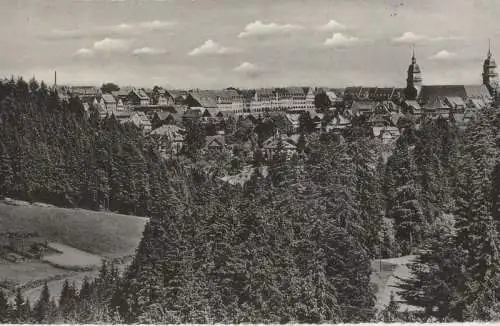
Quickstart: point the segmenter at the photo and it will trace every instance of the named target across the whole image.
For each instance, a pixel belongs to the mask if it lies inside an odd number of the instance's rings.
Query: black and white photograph
[[[0,305],[0,324],[311,324],[500,322],[500,88],[496,58],[500,58],[500,0],[0,0]]]

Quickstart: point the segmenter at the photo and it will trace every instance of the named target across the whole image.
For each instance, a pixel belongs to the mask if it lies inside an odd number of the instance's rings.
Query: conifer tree
[[[1,289],[0,291],[0,323],[5,323],[9,322],[11,309],[10,305],[5,294]]]
[[[39,323],[43,323],[44,322],[50,317],[51,311],[52,306],[51,308],[50,292],[47,283],[45,282],[40,295],[34,307],[33,316],[35,321]]]

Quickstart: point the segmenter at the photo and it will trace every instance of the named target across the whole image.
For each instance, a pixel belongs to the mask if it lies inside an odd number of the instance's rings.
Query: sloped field
[[[26,206],[16,206],[0,203],[0,232],[12,231],[17,232],[35,232],[41,237],[53,242],[72,247],[82,251],[108,258],[116,258],[133,254],[141,238],[143,229],[147,219],[140,217],[124,215],[106,212],[97,212],[79,209],[69,209],[53,207],[41,207],[32,205]]]

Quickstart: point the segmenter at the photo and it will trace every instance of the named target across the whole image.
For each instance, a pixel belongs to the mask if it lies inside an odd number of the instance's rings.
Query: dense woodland
[[[11,304],[0,291],[0,322],[73,323],[117,322],[130,323],[233,323],[296,322],[445,321],[498,320],[500,312],[500,257],[498,251],[498,233],[500,182],[498,155],[499,116],[493,108],[480,113],[465,131],[458,130],[450,120],[426,120],[403,131],[387,160],[383,159],[384,148],[366,132],[366,127],[361,120],[343,134],[306,134],[302,153],[288,162],[283,154],[268,162],[269,175],[265,178],[257,174],[242,187],[225,184],[192,161],[198,147],[194,134],[185,154],[170,160],[162,159],[151,142],[132,126],[122,125],[112,118],[100,120],[95,112],[87,119],[78,98],[62,104],[44,84],[20,79],[0,83],[0,195],[32,201],[43,201],[61,206],[103,209],[150,217],[133,262],[122,275],[113,264],[103,264],[99,278],[85,281],[80,288],[66,282],[58,300],[52,299],[46,286],[37,302],[27,303],[19,292]],[[415,278],[401,281],[402,295],[407,302],[422,308],[422,313],[401,313],[393,300],[384,311],[374,311],[375,298],[369,282],[372,259],[394,257],[417,253],[418,259],[412,268]]]

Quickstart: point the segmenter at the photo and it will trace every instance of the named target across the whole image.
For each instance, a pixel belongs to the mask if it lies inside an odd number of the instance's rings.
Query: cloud
[[[339,47],[346,46],[359,42],[359,38],[347,35],[345,35],[341,33],[334,33],[331,38],[327,38],[324,42],[323,44],[328,47]]]
[[[155,55],[164,54],[168,52],[162,49],[158,49],[149,47],[141,47],[143,48],[138,48],[132,51],[133,54],[136,55]]]
[[[232,53],[239,52],[239,50],[234,48],[230,48],[224,47],[213,41],[214,40],[208,39],[210,40],[205,41],[205,43],[189,52],[188,55],[192,56],[205,55],[217,55],[228,54]]]
[[[165,21],[155,20],[154,21],[150,21],[144,22],[138,24],[138,27],[147,30],[160,30],[169,29],[173,27],[178,23],[170,21]]]
[[[233,69],[235,72],[244,74],[250,77],[255,77],[259,76],[262,72],[262,69],[258,66],[254,64],[247,62],[243,62],[238,66]]]
[[[120,51],[127,50],[129,46],[129,42],[125,40],[121,39],[105,38],[103,40],[97,41],[93,44],[93,49],[98,51],[109,52],[115,52]]]
[[[392,38],[394,42],[398,43],[402,43],[409,44],[424,41],[436,42],[450,40],[455,40],[460,39],[460,37],[450,36],[446,36],[430,37],[425,35],[417,34],[416,34],[412,32],[405,32],[400,36]]]
[[[239,34],[238,37],[241,38],[253,36],[261,36],[277,34],[281,34],[288,33],[293,31],[302,29],[302,27],[298,25],[289,24],[263,23],[259,20],[257,20],[245,26],[244,31]]]
[[[427,36],[421,35],[416,34],[412,32],[406,32],[401,35],[401,36],[393,38],[394,41],[398,43],[414,43],[423,40],[427,39]]]
[[[93,37],[130,36],[171,29],[175,27],[177,23],[173,21],[168,21],[154,20],[152,21],[147,21],[136,23],[124,23],[115,25],[103,26],[85,29],[52,30],[49,34],[42,35],[43,38],[51,40],[70,39],[77,39]]]
[[[90,57],[94,55],[94,51],[90,49],[86,48],[82,48],[78,50],[74,53],[74,56],[81,57]]]
[[[428,58],[431,60],[447,60],[455,58],[457,56],[456,53],[450,52],[446,50],[442,50],[433,55]]]
[[[326,31],[345,30],[346,28],[347,27],[340,23],[335,20],[330,20],[328,23],[319,27],[320,30]]]

